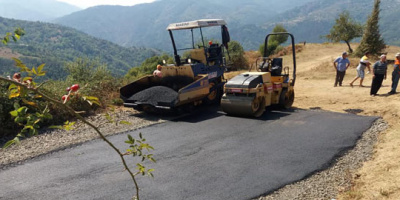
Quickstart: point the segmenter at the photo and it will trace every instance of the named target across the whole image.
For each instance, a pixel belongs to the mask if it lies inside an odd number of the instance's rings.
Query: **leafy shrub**
[[[233,70],[248,69],[249,65],[247,60],[244,56],[244,50],[242,46],[239,42],[235,41],[232,41],[228,43],[230,59],[228,57],[228,62],[232,63],[230,69]]]
[[[65,88],[70,87],[74,84],[79,84],[81,88],[78,95],[83,96],[96,96],[101,97],[102,103],[104,105],[115,102],[115,99],[119,99],[119,88],[121,87],[122,81],[119,79],[112,76],[106,65],[102,64],[96,60],[78,59],[76,60],[65,64],[65,69],[68,73],[68,76],[66,80],[54,80],[46,82],[41,88],[40,90],[50,96],[50,97],[61,101],[61,96],[68,94]],[[41,122],[40,126],[61,123],[73,117],[70,113],[65,110],[60,110],[53,104],[46,103],[45,101],[31,97],[30,97],[25,100],[36,102],[35,106],[24,103],[21,98],[17,97],[18,98],[9,99],[8,92],[8,83],[0,82],[0,126],[5,130],[12,130],[15,134],[21,127],[16,125],[10,115],[10,111],[14,110],[14,104],[17,103],[21,106],[25,106],[28,107],[28,112],[33,113],[43,111],[48,106],[50,109],[50,114],[54,116],[53,118]],[[72,98],[69,102],[70,106],[75,110],[80,111],[85,111],[86,114],[90,114],[100,107],[91,105],[86,101],[81,98]],[[2,131],[0,137],[4,136],[6,131]],[[25,71],[22,75],[25,76]]]
[[[276,53],[276,49],[278,48],[279,44],[279,42],[275,40],[271,40],[271,38],[268,42],[268,46],[267,49],[268,55],[266,56],[272,55]],[[259,48],[260,53],[264,56],[264,52],[265,44],[261,44]]]
[[[132,81],[143,76],[147,75],[152,74],[158,64],[163,64],[163,60],[164,60],[168,63],[174,63],[173,58],[165,54],[164,55],[158,56],[154,56],[145,60],[140,66],[135,67],[131,68],[125,76],[126,81]]]
[[[6,136],[7,132],[16,128],[17,126],[14,122],[14,121],[11,117],[9,112],[13,110],[14,110],[14,100],[8,98],[8,90],[9,84],[2,82],[0,82],[0,126],[2,130],[1,132],[0,130],[0,138]]]

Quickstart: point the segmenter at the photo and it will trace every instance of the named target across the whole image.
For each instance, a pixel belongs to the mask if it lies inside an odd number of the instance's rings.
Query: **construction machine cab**
[[[186,64],[190,64],[201,63],[207,66],[211,66],[216,65],[220,67],[225,67],[224,50],[225,48],[227,50],[230,39],[229,33],[224,20],[220,19],[202,19],[193,21],[176,23],[170,24],[167,28],[168,32],[169,31],[173,47],[174,58],[176,66],[180,66]],[[221,27],[221,35],[222,41],[212,42],[207,46],[204,35],[207,31],[203,30],[204,28],[213,27],[217,27]],[[173,32],[179,30],[189,30],[191,34],[191,47],[181,47],[177,44],[181,41],[176,41]],[[195,40],[195,34],[197,34],[199,40]],[[179,54],[187,54],[184,56]],[[221,44],[217,43],[221,42]]]

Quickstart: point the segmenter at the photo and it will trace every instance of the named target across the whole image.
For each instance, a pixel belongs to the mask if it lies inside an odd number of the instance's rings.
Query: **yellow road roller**
[[[290,108],[294,101],[294,88],[296,76],[296,60],[294,36],[289,33],[284,32],[280,33],[276,33],[268,34],[265,39],[265,43],[264,56],[256,60],[256,66],[258,66],[258,72],[245,72],[234,77],[227,82],[224,87],[224,93],[221,99],[221,107],[224,112],[230,115],[253,117],[260,117],[264,112],[266,107],[274,104],[286,109]],[[267,50],[268,44],[268,40],[271,35],[290,35],[292,46],[293,66],[292,68],[286,67],[282,68],[283,62],[283,58],[278,57],[274,58],[270,58]],[[292,70],[292,76],[290,76],[290,70]]]

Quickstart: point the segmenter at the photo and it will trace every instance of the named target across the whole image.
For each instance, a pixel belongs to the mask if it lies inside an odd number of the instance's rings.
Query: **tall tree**
[[[280,44],[281,44],[287,41],[287,40],[289,36],[290,35],[283,34],[285,35],[273,35],[271,36],[271,40],[275,40],[276,41]],[[288,32],[287,31],[283,26],[284,25],[278,24],[277,24],[272,31],[272,33]]]
[[[361,24],[353,20],[350,16],[349,12],[347,11],[343,11],[335,21],[337,21],[336,22],[331,29],[329,34],[324,36],[324,37],[330,41],[335,42],[337,42],[344,41],[347,45],[350,53],[354,52],[350,45],[350,41],[354,39],[355,38],[360,37],[362,36],[363,28]]]
[[[369,17],[367,23],[362,39],[359,46],[356,51],[356,55],[358,56],[362,56],[365,52],[369,52],[372,54],[376,55],[382,52],[386,47],[386,46],[382,37],[381,39],[381,35],[379,31],[379,27],[378,22],[379,22],[380,4],[381,0],[375,0],[374,7],[372,13]]]
[[[269,52],[269,56],[277,52],[273,52],[283,43],[286,42],[289,36],[290,35],[273,35],[269,37],[268,41],[268,45],[267,50]],[[277,24],[272,31],[272,33],[274,33],[287,32],[287,31],[281,24]],[[264,56],[264,51],[265,45],[264,43],[260,45],[259,50],[262,56],[263,54]]]

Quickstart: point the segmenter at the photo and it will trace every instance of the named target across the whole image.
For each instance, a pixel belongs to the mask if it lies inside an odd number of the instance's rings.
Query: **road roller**
[[[224,87],[224,93],[221,99],[221,107],[223,111],[229,115],[252,117],[260,117],[264,112],[266,107],[273,105],[277,105],[283,109],[287,109],[291,107],[294,101],[294,88],[296,76],[296,60],[294,36],[289,33],[284,32],[280,33],[276,33],[268,34],[265,39],[265,47],[263,57],[258,58],[255,65],[258,66],[257,72],[245,72],[234,77],[227,82]],[[286,35],[290,36],[292,45],[292,51],[293,67],[291,68],[287,66],[283,68],[283,58],[279,57],[272,58],[269,54],[267,47],[268,47],[268,40],[271,35]],[[290,71],[292,71],[292,75],[290,77]]]

